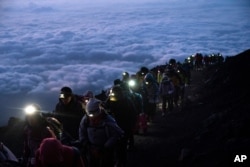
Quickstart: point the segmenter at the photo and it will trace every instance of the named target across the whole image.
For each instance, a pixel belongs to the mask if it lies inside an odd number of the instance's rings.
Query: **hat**
[[[93,98],[94,98],[94,93],[91,91],[90,90],[86,91],[83,95],[84,97]]]
[[[101,101],[94,98],[91,98],[86,105],[86,111],[87,115],[91,117],[96,116],[100,113],[100,109],[99,107],[101,103]]]
[[[72,89],[70,87],[64,86],[66,87],[61,88],[60,98],[66,98],[71,96],[72,94]]]
[[[119,79],[116,79],[113,81],[114,85],[118,85],[122,83],[123,82]]]
[[[37,151],[40,153],[40,157],[39,158],[42,163],[47,164],[58,164],[62,162],[63,160],[62,152],[64,147],[66,147],[67,146],[63,146],[60,141],[54,138],[46,138],[41,142],[39,150]]]

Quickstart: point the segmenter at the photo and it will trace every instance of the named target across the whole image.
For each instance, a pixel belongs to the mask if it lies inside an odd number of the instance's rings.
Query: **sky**
[[[0,87],[1,91],[0,96],[1,115],[0,125],[5,124],[10,116],[23,117],[23,108],[28,103],[39,103],[45,112],[52,112],[58,100],[58,95],[62,86],[70,86],[74,93],[81,95],[88,90],[92,90],[97,94],[111,86],[114,80],[121,77],[123,71],[134,74],[143,66],[150,68],[165,64],[171,57],[182,63],[186,57],[198,52],[205,54],[220,53],[224,56],[233,56],[249,48],[250,38],[250,2],[246,0],[209,0],[140,0],[136,1],[128,0],[118,0],[114,1],[108,0],[58,0],[54,1],[46,0],[33,1],[27,0],[0,0]]]

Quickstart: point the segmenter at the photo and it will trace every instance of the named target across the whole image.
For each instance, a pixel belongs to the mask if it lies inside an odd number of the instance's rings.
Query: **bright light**
[[[110,92],[109,96],[114,96],[116,95],[112,92]]]
[[[130,80],[128,83],[130,87],[134,87],[136,84],[137,83],[133,80]]]
[[[26,110],[24,110],[27,115],[31,115],[35,113],[37,110],[37,108],[35,106],[31,105],[28,106],[24,109]]]
[[[116,99],[115,93],[110,93],[109,97],[110,95],[110,101],[117,101],[117,97]]]
[[[91,114],[88,114],[89,117],[93,117],[95,115]]]

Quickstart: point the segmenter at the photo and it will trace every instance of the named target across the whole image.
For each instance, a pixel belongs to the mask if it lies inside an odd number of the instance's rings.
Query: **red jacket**
[[[85,166],[79,152],[76,148],[64,145],[62,145],[60,141],[54,138],[47,138],[43,140],[39,148],[36,152],[36,154],[35,167],[57,166],[64,167],[85,167]]]

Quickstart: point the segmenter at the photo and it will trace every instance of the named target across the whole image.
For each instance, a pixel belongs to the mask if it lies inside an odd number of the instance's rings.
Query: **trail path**
[[[195,133],[197,124],[197,120],[202,116],[202,112],[198,113],[193,111],[191,107],[186,106],[184,110],[180,111],[181,110],[176,109],[171,113],[162,118],[160,110],[157,111],[154,122],[148,127],[148,132],[144,135],[135,135],[135,150],[129,151],[129,160],[128,167],[164,167],[169,166],[173,167],[182,165],[179,159],[181,154],[181,150],[186,147],[186,143],[189,139]],[[185,99],[185,105],[189,105],[194,103],[198,103],[197,101],[200,95],[198,91],[202,83],[202,71],[192,71],[191,78],[192,80],[190,85],[186,88]]]

